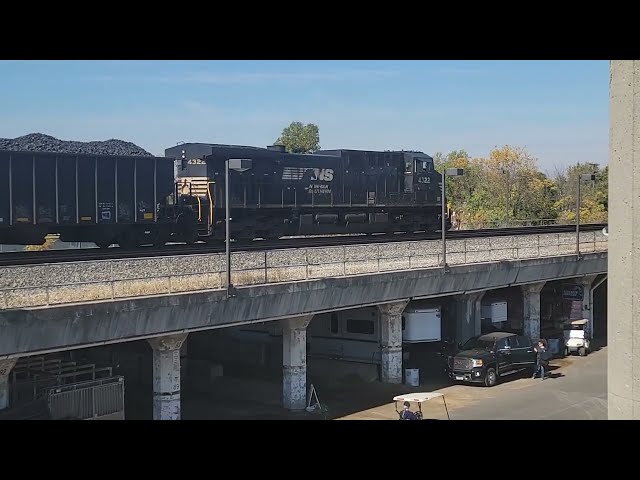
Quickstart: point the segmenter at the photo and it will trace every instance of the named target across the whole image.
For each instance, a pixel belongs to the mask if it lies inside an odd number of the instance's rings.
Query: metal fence
[[[497,220],[462,220],[459,226],[455,230],[497,229],[504,228],[512,228],[538,226],[563,225],[574,225],[576,224],[575,220],[569,220],[559,219],[519,219]],[[607,223],[607,219],[603,219],[602,221],[593,223]],[[581,227],[587,225],[587,222],[581,221]]]
[[[65,419],[99,419],[107,417],[114,419],[124,419],[124,376],[114,377],[50,388],[46,392],[47,403],[52,419],[56,420]]]

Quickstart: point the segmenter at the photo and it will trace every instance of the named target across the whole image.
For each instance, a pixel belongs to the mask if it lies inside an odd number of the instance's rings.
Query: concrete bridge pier
[[[0,360],[0,411],[9,407],[9,384],[8,379],[11,372],[17,361],[17,358],[10,359]]]
[[[524,335],[528,335],[534,342],[540,339],[540,316],[541,304],[540,300],[541,296],[541,291],[547,282],[539,282],[521,286],[523,293],[523,304],[524,308],[523,325]]]
[[[153,350],[153,420],[181,420],[181,380],[180,355],[181,346],[187,338],[186,334],[171,335],[149,339],[148,342]]]
[[[482,300],[486,291],[481,292],[476,292],[464,295],[457,296],[455,299],[456,305],[456,343],[463,342],[474,336],[481,334]]]
[[[405,300],[397,302],[377,305],[380,312],[381,338],[381,382],[388,383],[398,384],[402,383],[402,314],[409,301]]]
[[[314,315],[306,315],[282,320],[283,344],[283,407],[292,410],[302,410],[306,408],[307,404],[307,394],[306,337],[306,329]]]

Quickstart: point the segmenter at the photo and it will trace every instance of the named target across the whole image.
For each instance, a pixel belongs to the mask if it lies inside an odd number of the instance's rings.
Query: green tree
[[[596,174],[596,182],[582,182],[580,189],[580,212],[581,222],[603,223],[607,221],[608,215],[608,166],[601,169],[598,164],[586,163],[577,163],[564,170],[557,170],[555,176],[555,182],[558,192],[556,207],[560,213],[559,220],[564,223],[575,223],[576,216],[577,188],[578,176],[582,174]]]
[[[465,168],[464,176],[447,181],[447,198],[450,206],[455,212],[463,228],[480,228],[493,227],[501,224],[526,223],[542,219],[555,219],[558,215],[558,210],[555,204],[557,198],[556,187],[553,181],[539,171],[536,166],[536,159],[524,149],[506,145],[492,150],[487,158],[471,158],[464,150],[454,151],[446,155],[439,153],[434,155],[435,168],[441,172],[443,168]]]
[[[469,221],[475,221],[475,215],[477,214],[476,203],[481,202],[481,198],[484,194],[483,183],[483,165],[476,159],[472,159],[465,150],[454,150],[448,154],[436,153],[434,156],[434,164],[435,168],[438,172],[442,173],[445,168],[460,168],[464,169],[464,175],[461,177],[451,178],[447,180],[446,188],[447,206],[454,211],[463,228]]]
[[[305,125],[301,122],[294,121],[288,126],[284,128],[280,136],[274,143],[284,145],[287,152],[294,153],[312,153],[320,150],[319,139],[319,129],[317,125],[310,123]]]

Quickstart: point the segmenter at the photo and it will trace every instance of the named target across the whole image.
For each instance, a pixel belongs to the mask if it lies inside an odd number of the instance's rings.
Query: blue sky
[[[262,146],[273,143],[284,127],[293,120],[318,124],[322,148],[413,149],[431,153],[463,149],[475,156],[486,156],[492,147],[507,144],[524,147],[537,158],[542,171],[580,161],[607,164],[608,149],[608,61],[393,61],[0,61],[0,137],[14,137],[39,131],[65,140],[101,140],[116,138],[134,142],[154,154],[164,155],[164,149],[183,141],[229,143]]]

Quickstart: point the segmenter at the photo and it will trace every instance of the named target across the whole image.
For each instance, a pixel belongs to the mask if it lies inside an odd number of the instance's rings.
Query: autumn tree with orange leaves
[[[598,174],[598,180],[595,185],[583,187],[581,197],[581,218],[585,222],[606,222],[608,193],[606,189],[608,169],[600,170],[596,167],[578,164],[558,173],[552,179],[538,170],[536,158],[523,148],[506,145],[492,149],[487,157],[471,158],[463,149],[446,154],[436,153],[434,159],[437,171],[442,172],[443,168],[465,168],[464,176],[450,179],[447,183],[447,198],[451,208],[455,211],[462,228],[488,228],[511,225],[538,225],[552,223],[575,223],[575,183],[578,174],[590,169]]]

